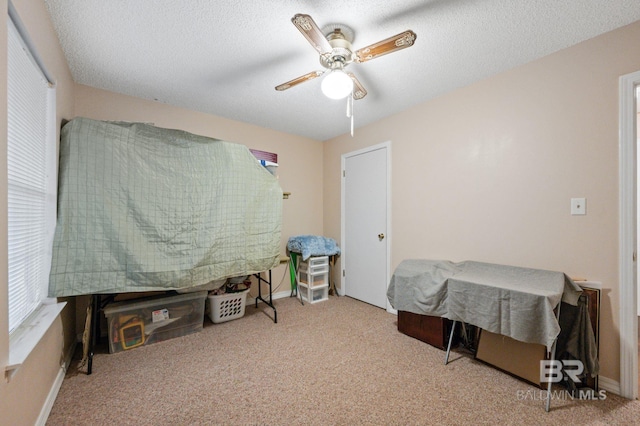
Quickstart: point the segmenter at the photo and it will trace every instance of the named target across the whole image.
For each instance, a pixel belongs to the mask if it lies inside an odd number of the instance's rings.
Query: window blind
[[[52,134],[55,93],[44,76],[12,21],[8,18],[8,114],[7,119],[8,135],[7,161],[8,185],[8,281],[9,333],[17,328],[39,305],[47,295],[48,278],[51,260],[51,244],[55,226],[56,178],[55,142]]]

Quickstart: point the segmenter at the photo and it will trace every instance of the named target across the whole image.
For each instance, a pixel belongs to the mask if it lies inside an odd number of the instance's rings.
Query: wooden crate
[[[452,324],[452,321],[444,318],[418,314],[405,311],[398,311],[398,330],[402,333],[420,340],[440,349],[446,349],[448,345],[448,340]]]

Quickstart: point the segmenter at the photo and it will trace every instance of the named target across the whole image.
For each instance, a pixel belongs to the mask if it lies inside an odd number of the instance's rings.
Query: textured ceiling
[[[45,0],[75,81],[82,84],[216,115],[322,141],[349,132],[350,123],[346,116],[346,100],[328,100],[320,91],[321,77],[279,93],[275,86],[312,71],[322,70],[317,53],[290,21],[295,13],[309,14],[320,27],[336,23],[346,24],[354,30],[353,48],[358,49],[411,28],[418,36],[414,46],[361,64],[355,63],[348,66],[368,91],[368,95],[354,104],[355,127],[362,126],[448,92],[640,19],[640,0],[356,0],[348,1],[253,0],[246,2],[235,0]]]

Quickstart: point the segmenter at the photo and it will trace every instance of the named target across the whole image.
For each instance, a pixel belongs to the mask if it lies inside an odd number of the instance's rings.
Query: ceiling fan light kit
[[[312,72],[296,78],[274,88],[279,91],[283,91],[327,73],[321,84],[321,91],[328,97],[332,99],[341,99],[351,95],[353,100],[358,100],[364,98],[367,92],[354,74],[345,72],[344,68],[354,61],[360,63],[365,62],[386,54],[412,46],[416,39],[416,35],[411,29],[365,47],[354,52],[351,44],[354,38],[354,30],[342,24],[330,24],[320,29],[315,22],[309,15],[297,14],[290,20],[320,55],[319,60],[325,70]]]
[[[353,81],[341,68],[336,68],[323,78],[321,85],[321,89],[325,96],[331,99],[342,99],[351,94],[354,86]]]

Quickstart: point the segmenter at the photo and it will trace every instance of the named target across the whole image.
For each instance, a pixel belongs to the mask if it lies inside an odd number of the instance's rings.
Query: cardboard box
[[[546,354],[546,347],[540,344],[520,342],[507,336],[496,334],[485,330],[481,330],[476,355],[476,359],[484,362],[535,385],[544,388],[544,384],[540,382],[540,361],[547,359]]]

